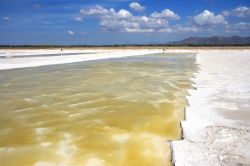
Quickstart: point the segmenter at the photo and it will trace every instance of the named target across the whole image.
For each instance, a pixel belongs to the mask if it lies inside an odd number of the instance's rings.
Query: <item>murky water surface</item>
[[[168,140],[178,139],[180,135],[179,121],[183,119],[183,109],[185,105],[186,90],[191,87],[190,79],[195,67],[195,55],[175,55],[160,54],[89,62],[31,68],[0,71],[0,164],[6,166],[27,166],[31,165],[40,166],[62,165],[71,166],[165,166],[170,164],[170,157]]]

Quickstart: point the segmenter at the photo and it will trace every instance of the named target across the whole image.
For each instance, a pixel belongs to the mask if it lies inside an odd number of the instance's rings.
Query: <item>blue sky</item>
[[[0,0],[0,44],[63,44],[67,45],[76,44],[133,44],[164,43],[179,40],[192,36],[207,36],[218,35],[229,36],[233,35],[246,36],[250,36],[250,0],[139,0],[135,1],[125,0]]]

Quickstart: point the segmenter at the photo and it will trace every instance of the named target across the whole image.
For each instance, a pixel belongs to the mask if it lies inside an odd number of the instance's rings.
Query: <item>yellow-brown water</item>
[[[170,164],[170,153],[168,140],[178,139],[181,133],[179,121],[183,119],[183,110],[185,103],[186,90],[191,87],[190,78],[195,68],[193,55],[163,55],[159,54],[109,60],[33,68],[19,69],[0,71],[0,165],[7,166],[48,166],[52,165],[71,166],[165,166]]]

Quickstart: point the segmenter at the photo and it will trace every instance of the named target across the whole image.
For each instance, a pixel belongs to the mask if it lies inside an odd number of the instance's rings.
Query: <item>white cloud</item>
[[[88,9],[81,10],[79,17],[81,18],[88,17],[92,17],[96,18],[100,20],[99,24],[107,31],[123,32],[132,33],[162,33],[185,32],[197,32],[202,30],[201,26],[196,25],[198,23],[203,25],[204,24],[215,24],[225,22],[224,18],[220,20],[222,16],[215,16],[212,12],[206,11],[195,17],[197,22],[197,23],[188,26],[177,25],[171,26],[169,21],[175,19],[181,19],[178,15],[169,9],[165,9],[160,12],[154,12],[148,16],[142,15],[134,15],[125,9],[121,9],[117,11],[113,8],[107,9],[100,6],[96,6],[96,7]],[[215,20],[209,20],[215,18]],[[208,15],[208,18],[205,17]]]
[[[172,32],[172,30],[170,26],[168,21],[171,19],[179,19],[179,16],[172,11],[168,9],[163,10],[160,14],[155,12],[148,16],[140,15],[142,16],[136,16],[124,9],[120,9],[119,12],[112,8],[108,9],[104,8],[101,6],[97,6],[93,8],[80,10],[80,14],[78,17],[84,18],[85,17],[89,17],[91,16],[100,20],[100,24],[104,29],[108,31],[129,32],[162,32]]]
[[[112,31],[129,32],[160,32],[160,30],[169,27],[168,21],[163,19],[154,19],[149,17],[143,16],[132,16],[128,19],[119,19],[118,17],[116,18],[108,19],[104,19],[99,23],[108,30]]]
[[[211,12],[208,10],[204,10],[203,12],[193,17],[193,20],[195,24],[199,26],[210,25],[223,25],[227,24],[226,20],[225,19],[222,15],[216,15],[212,12]]]
[[[132,15],[129,11],[122,9],[120,10],[119,11],[117,14],[118,17],[123,18],[127,18],[132,16]]]
[[[74,31],[70,30],[68,30],[68,34],[70,35],[74,35],[76,33]]]
[[[93,8],[87,9],[89,10],[81,9],[80,12],[81,14],[86,15],[102,15],[107,14],[110,12],[108,10],[98,5]]]
[[[242,22],[235,24],[235,28],[239,30],[246,30],[250,31],[250,23]]]
[[[8,21],[9,20],[12,18],[8,16],[4,16],[3,19],[4,20]]]
[[[209,10],[205,10],[198,14],[194,16],[189,16],[189,22],[186,22],[186,24],[181,24],[171,25],[171,20],[176,20],[181,19],[179,15],[173,11],[169,9],[165,9],[161,11],[157,11],[152,13],[148,15],[143,14],[135,15],[129,11],[124,9],[116,10],[112,8],[108,9],[98,5],[94,7],[82,9],[79,14],[75,19],[77,21],[81,21],[86,18],[91,18],[98,19],[100,25],[104,30],[109,31],[119,32],[136,33],[178,33],[176,32],[185,33],[197,33],[195,32],[204,33],[208,32],[211,33],[223,33],[231,31],[232,32],[237,32],[242,31],[249,32],[250,27],[250,23],[242,22],[236,24],[228,23],[224,17],[224,16],[233,14],[240,17],[244,17],[248,15],[249,7],[239,7],[231,11],[224,11],[223,14],[216,14]],[[134,2],[129,5],[132,10],[140,11],[134,8],[142,5],[139,4],[135,5],[136,2]]]
[[[233,12],[233,14],[237,15],[235,16],[243,17],[250,16],[250,8],[246,7],[240,7],[236,8]]]
[[[227,10],[222,12],[223,15],[226,16],[235,16],[243,18],[244,17],[250,17],[250,8],[245,6],[241,6],[236,8],[232,10],[227,11],[229,10]]]
[[[83,18],[81,16],[77,16],[76,18],[75,16],[75,20],[81,22],[83,21]]]
[[[245,31],[246,31],[250,32],[250,23],[242,22],[238,22],[240,23],[233,24],[227,27],[227,30],[236,31],[240,32]]]
[[[226,25],[224,29],[223,30],[228,33],[235,34],[235,33],[238,34],[245,33],[249,33],[250,31],[250,23],[244,22],[237,22],[239,23],[235,23]]]
[[[222,15],[225,16],[229,16],[230,14],[230,12],[226,10],[224,11],[222,11]]]
[[[154,18],[166,18],[175,19],[179,19],[180,17],[172,11],[169,9],[165,9],[160,13],[155,12],[151,14],[151,17]]]
[[[172,33],[181,32],[185,33],[208,32],[218,32],[235,31],[235,32],[240,30],[244,31],[248,31],[250,27],[249,23],[241,22],[237,24],[230,24],[225,20],[224,16],[219,14],[217,15],[207,9],[197,15],[190,17],[190,22],[185,25],[182,24],[172,25],[169,22],[172,20],[180,19],[180,17],[173,11],[169,9],[165,9],[160,12],[154,12],[149,15],[134,15],[129,11],[124,9],[116,10],[112,8],[108,9],[101,6],[95,6],[95,7],[87,9],[80,10],[80,14],[75,18],[78,21],[82,21],[86,17],[91,17],[99,20],[99,23],[102,28],[107,31],[123,32],[132,33]],[[220,28],[214,28],[218,26]]]
[[[179,26],[175,29],[179,32],[198,32],[200,29],[196,26],[189,26],[183,27],[185,26]]]
[[[135,11],[140,12],[141,12],[145,11],[146,7],[141,5],[137,2],[133,2],[129,4],[129,7]]]

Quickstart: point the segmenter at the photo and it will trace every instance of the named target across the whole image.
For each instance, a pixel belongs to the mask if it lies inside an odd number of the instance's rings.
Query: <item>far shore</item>
[[[149,54],[160,53],[189,53],[198,54],[202,52],[220,51],[224,52],[245,51],[250,51],[250,47],[180,47],[148,46],[129,46],[127,47],[76,47],[54,48],[38,48],[40,47],[32,48],[27,47],[23,48],[10,48],[0,49],[0,70],[31,67],[60,64],[88,61],[103,59],[114,58],[126,57],[131,56],[136,56]]]
[[[124,49],[128,50],[133,49],[131,50],[138,49],[181,49],[200,49],[204,50],[209,49],[250,49],[250,45],[245,45],[237,46],[231,45],[233,46],[228,45],[222,46],[214,46],[210,45],[204,46],[174,46],[158,45],[146,46],[148,45],[122,46],[124,45],[112,46],[42,46],[44,45],[38,46],[1,46],[0,44],[0,50],[8,50],[17,49],[15,50],[24,49],[28,49],[26,50],[35,49],[45,49],[56,50],[60,49],[67,50],[76,50],[74,49],[81,50],[87,50],[91,49],[98,50],[109,50]]]

